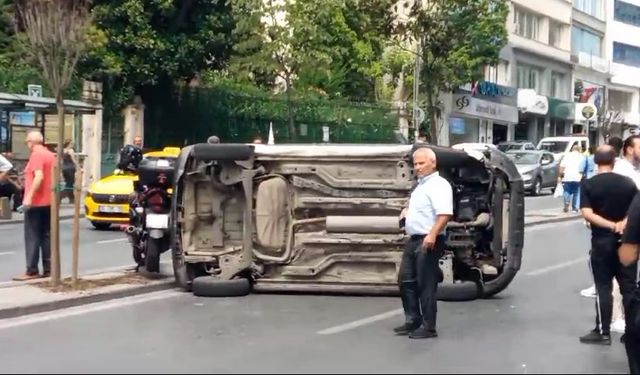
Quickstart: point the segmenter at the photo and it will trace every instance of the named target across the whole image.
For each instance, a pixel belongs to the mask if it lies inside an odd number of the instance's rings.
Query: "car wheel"
[[[192,291],[195,296],[206,297],[226,297],[245,296],[249,294],[252,288],[251,283],[248,278],[240,278],[229,280],[220,280],[210,276],[202,276],[194,279],[192,285]]]
[[[541,194],[542,186],[542,182],[540,177],[537,177],[532,188],[532,195],[537,196],[538,196]]]
[[[111,225],[111,223],[106,223],[91,221],[92,224],[96,230],[106,230],[110,229]]]

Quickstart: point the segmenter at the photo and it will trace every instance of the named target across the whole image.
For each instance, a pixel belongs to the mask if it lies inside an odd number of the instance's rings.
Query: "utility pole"
[[[417,140],[419,136],[419,115],[418,111],[419,105],[418,99],[419,95],[420,69],[420,42],[419,38],[416,38],[416,56],[414,70],[413,95],[413,110],[412,123],[414,127],[414,140]]]

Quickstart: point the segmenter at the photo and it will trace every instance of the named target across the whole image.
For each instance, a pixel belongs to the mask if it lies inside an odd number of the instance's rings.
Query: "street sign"
[[[28,87],[28,96],[37,97],[42,97],[42,87],[41,85],[37,85],[29,84]]]

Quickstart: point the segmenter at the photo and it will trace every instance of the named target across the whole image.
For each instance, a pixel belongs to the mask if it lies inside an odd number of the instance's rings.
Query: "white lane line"
[[[0,252],[0,256],[7,255],[11,255],[16,253],[13,251],[9,251],[7,252]]]
[[[128,240],[127,238],[116,238],[118,239],[103,240],[95,242],[98,244],[106,244],[113,243],[124,242]]]
[[[526,273],[527,276],[538,276],[543,274],[572,266],[578,264],[582,263],[586,263],[589,258],[588,256],[583,256],[572,260],[557,264],[537,269]]]
[[[366,325],[374,323],[378,321],[388,319],[395,316],[403,314],[403,309],[398,309],[365,318],[348,323],[336,326],[317,332],[318,335],[330,335],[339,333],[357,328]]]
[[[102,302],[81,306],[73,307],[52,312],[48,312],[30,315],[29,316],[13,318],[4,320],[0,320],[0,330],[12,328],[55,320],[96,312],[125,307],[157,300],[166,299],[186,294],[176,290],[169,290],[167,291],[162,291],[136,296],[122,298],[120,299]]]

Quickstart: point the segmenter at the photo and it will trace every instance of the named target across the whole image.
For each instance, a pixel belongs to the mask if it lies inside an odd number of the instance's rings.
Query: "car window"
[[[552,154],[543,154],[542,159],[543,162],[553,162],[554,159]]]
[[[564,153],[566,150],[567,146],[569,142],[565,141],[545,141],[541,143],[540,144],[538,148],[542,150],[554,153]]]
[[[527,144],[525,147],[526,150],[535,150],[535,146],[531,144]]]
[[[525,165],[534,164],[538,164],[539,157],[539,153],[519,152],[514,152],[506,154],[514,161],[515,164],[527,164]]]

